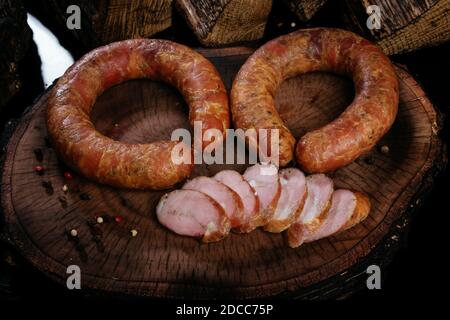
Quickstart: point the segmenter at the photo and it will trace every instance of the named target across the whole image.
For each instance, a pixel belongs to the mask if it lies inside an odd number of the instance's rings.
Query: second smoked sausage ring
[[[229,123],[228,99],[224,85],[215,67],[200,54],[184,46],[170,41],[146,39],[133,39],[114,43],[99,48],[87,54],[72,66],[58,81],[52,90],[47,109],[47,126],[50,139],[57,153],[66,164],[86,177],[99,182],[119,187],[143,189],[166,189],[188,177],[193,168],[192,164],[186,163],[176,164],[172,159],[171,154],[178,141],[159,141],[147,144],[133,144],[116,141],[105,136],[96,130],[90,118],[90,114],[97,97],[105,90],[114,85],[130,79],[146,78],[171,84],[181,92],[189,107],[189,120],[192,125],[197,121],[201,121],[204,129],[218,129],[224,136]]]
[[[372,148],[389,129],[393,123],[397,114],[399,94],[397,77],[390,61],[379,48],[353,33],[338,29],[316,28],[297,31],[270,41],[255,51],[242,67],[234,81],[231,94],[231,106],[232,116],[235,127],[245,129],[279,129],[279,163],[282,167],[292,160],[296,141],[280,117],[275,107],[274,98],[277,89],[283,80],[299,74],[316,71],[332,72],[349,76],[353,79],[355,90],[355,98],[349,107],[334,121],[303,136],[298,143],[295,151],[297,160],[301,168],[310,173],[332,171],[351,162],[364,152]],[[248,141],[253,147],[256,142]]]

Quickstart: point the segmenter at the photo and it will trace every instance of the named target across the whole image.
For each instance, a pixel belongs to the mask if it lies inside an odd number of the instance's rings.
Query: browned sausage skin
[[[373,147],[378,140],[388,131],[395,119],[398,107],[398,81],[394,70],[389,60],[382,51],[368,41],[350,32],[338,29],[316,28],[302,30],[274,39],[261,47],[246,61],[234,81],[231,94],[231,108],[234,125],[238,128],[247,129],[252,128],[279,129],[280,165],[284,166],[293,159],[295,140],[276,110],[274,100],[275,93],[282,81],[296,75],[314,71],[332,72],[349,76],[353,79],[356,95],[350,106],[334,121],[303,136],[298,143],[295,151],[297,160],[301,168],[310,173],[331,171],[350,163],[363,153]]]
[[[171,152],[177,143],[173,141],[160,141],[148,144],[130,144],[112,140],[97,131],[90,119],[90,113],[97,97],[105,90],[114,85],[130,79],[143,78],[169,83],[181,92],[189,107],[189,119],[192,126],[195,121],[202,121],[203,130],[214,128],[221,131],[224,137],[229,124],[228,100],[225,88],[219,74],[212,64],[200,54],[182,45],[165,40],[143,39],[133,39],[114,43],[97,49],[87,54],[76,63],[59,79],[50,96],[47,112],[47,125],[50,139],[59,155],[65,163],[85,176],[98,182],[120,187],[144,189],[161,189],[168,188],[189,176],[193,168],[193,164],[176,164],[172,161]]]

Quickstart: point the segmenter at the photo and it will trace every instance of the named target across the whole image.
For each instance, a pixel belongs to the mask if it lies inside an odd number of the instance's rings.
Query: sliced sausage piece
[[[307,237],[304,242],[310,242],[327,237],[336,233],[350,228],[361,221],[366,218],[370,210],[370,202],[367,196],[361,193],[344,189],[340,189],[333,192],[331,206],[327,217],[324,223],[314,232]]]
[[[228,234],[230,230],[230,222],[221,206],[215,200],[201,192],[190,190],[177,190],[164,195],[160,200],[156,209],[156,214],[160,223],[166,227],[179,235],[202,238],[202,242],[211,242],[220,240]]]
[[[280,171],[279,176],[281,187],[281,193],[274,215],[264,227],[265,230],[271,232],[281,232],[288,228],[295,221],[296,221],[303,208],[305,201],[307,192],[306,191],[306,180],[304,174],[299,169],[293,168],[287,168]]]
[[[243,220],[237,231],[246,233],[251,231],[255,229],[260,219],[259,206],[260,208],[259,199],[255,191],[239,172],[232,170],[223,170],[215,175],[214,179],[222,183],[227,186],[231,189],[238,194],[242,201],[243,205]]]
[[[311,242],[331,235],[335,233],[341,229],[351,217],[356,207],[356,197],[354,193],[349,190],[344,189],[340,189],[334,191],[332,196],[331,205],[328,215],[324,223],[314,232],[308,235],[304,242]]]
[[[243,175],[245,180],[255,189],[260,201],[260,218],[257,222],[257,226],[263,226],[270,220],[273,215],[281,193],[281,185],[278,176],[278,168],[273,165],[267,165],[257,164],[248,168],[247,168]]]
[[[323,174],[316,174],[308,176],[306,179],[307,189],[307,198],[303,209],[297,221],[289,228],[287,233],[288,243],[291,247],[297,247],[301,245],[309,235],[318,229],[326,219],[330,207],[333,190],[333,182],[330,178]]]
[[[219,204],[224,210],[228,218],[230,219],[232,228],[238,228],[245,222],[243,204],[241,199],[238,194],[228,187],[215,179],[209,177],[201,176],[202,177],[197,177],[185,183],[182,189],[189,190],[195,190],[206,194],[219,203]]]
[[[369,214],[371,209],[371,205],[370,200],[368,196],[362,193],[358,192],[354,192],[356,199],[356,207],[351,217],[339,231],[341,231],[349,229],[364,220]]]

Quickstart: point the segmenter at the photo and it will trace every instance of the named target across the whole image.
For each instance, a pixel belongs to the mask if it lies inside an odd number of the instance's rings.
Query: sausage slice
[[[238,194],[242,201],[243,205],[243,214],[244,212],[243,220],[241,224],[237,229],[237,231],[246,233],[254,230],[257,226],[260,215],[259,210],[260,205],[258,195],[257,197],[256,192],[244,178],[239,172],[232,170],[223,170],[215,175],[214,178],[228,187]]]
[[[275,211],[281,192],[281,185],[278,176],[278,168],[273,165],[267,165],[257,164],[248,168],[247,168],[243,175],[244,179],[255,189],[260,201],[260,211],[259,218],[256,224],[258,226],[262,226],[268,223],[268,222],[272,217]]]
[[[309,176],[306,178],[307,192],[307,196],[304,207],[297,220],[287,231],[288,244],[292,247],[297,247],[301,245],[309,235],[317,230],[323,223],[327,217],[331,202],[331,199],[333,191],[333,182],[330,178],[323,174],[315,174]]]
[[[307,193],[306,190],[306,180],[304,174],[299,169],[293,168],[288,168],[280,170],[279,177],[282,189],[280,196],[274,215],[264,227],[264,230],[271,232],[281,232],[288,228],[298,217],[302,210],[304,205]]]
[[[324,222],[316,231],[309,234],[305,240],[305,242],[309,242],[326,237],[335,233],[341,229],[347,222],[351,217],[356,207],[356,203],[357,203],[355,194],[349,190],[344,189],[340,189],[334,191],[332,196],[331,205],[328,215]]]
[[[344,189],[340,189],[333,192],[331,207],[324,223],[314,232],[307,237],[304,242],[310,242],[327,237],[341,231],[348,229],[352,227],[366,218],[370,211],[370,202],[367,196],[361,193]]]
[[[220,182],[212,178],[204,176],[199,176],[187,182],[183,185],[182,189],[187,190],[195,190],[204,193],[216,201],[224,209],[225,213],[230,220],[232,228],[238,228],[245,223],[243,203],[238,194],[228,187]]]
[[[350,218],[341,229],[340,231],[346,230],[351,228],[365,219],[369,214],[371,209],[371,205],[370,200],[368,196],[362,193],[354,191],[354,193],[356,197],[356,206],[354,211]]]
[[[177,190],[164,195],[160,200],[156,209],[156,214],[160,223],[174,232],[180,235],[201,238],[203,242],[211,242],[220,240],[228,234],[230,230],[230,222],[221,206],[213,199],[201,192],[190,190]]]

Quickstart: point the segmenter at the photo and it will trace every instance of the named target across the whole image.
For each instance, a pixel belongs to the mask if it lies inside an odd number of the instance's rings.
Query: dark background
[[[409,233],[400,238],[400,247],[390,265],[382,270],[383,276],[382,290],[371,290],[363,289],[348,297],[351,301],[368,302],[409,301],[406,307],[414,305],[414,301],[437,300],[444,297],[437,289],[445,290],[448,283],[447,234],[448,224],[450,188],[449,169],[435,181],[433,189],[421,208],[412,219]],[[0,298],[12,301],[28,298],[35,300],[41,298],[56,300],[76,299],[77,301],[86,299],[86,293],[70,292],[51,281],[15,254],[14,249],[0,242]],[[448,79],[450,71],[450,42],[440,46],[420,50],[410,53],[391,57],[392,61],[405,65],[420,84],[436,108],[444,115],[448,115],[450,110],[450,83]],[[18,118],[26,107],[44,90],[40,69],[40,60],[34,43],[19,67],[23,83],[21,90],[2,111],[0,124],[2,128],[11,119]],[[307,24],[302,23],[280,3],[274,0],[274,6],[266,28],[266,34],[259,44],[263,43],[274,37],[308,25],[329,26],[339,26],[339,21],[334,13],[333,4],[328,5],[311,21]],[[75,59],[79,58],[86,50],[74,41],[70,34],[61,33],[38,7],[33,6],[33,1],[27,1],[27,9],[56,34],[62,45],[72,53]],[[195,47],[201,46],[175,11],[174,14],[174,26],[153,37],[170,39]],[[449,142],[448,119],[444,120],[444,129],[441,133],[443,140]],[[89,293],[91,299],[102,300],[106,298]],[[291,28],[291,22],[295,22],[297,27]]]

